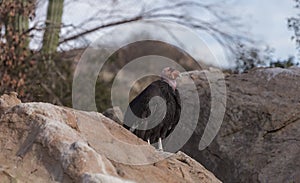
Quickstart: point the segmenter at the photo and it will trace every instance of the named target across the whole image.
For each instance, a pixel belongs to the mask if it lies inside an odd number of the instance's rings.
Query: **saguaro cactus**
[[[47,13],[46,28],[43,39],[43,43],[42,52],[45,54],[50,54],[55,53],[59,43],[59,36],[61,27],[63,11],[63,7],[64,1],[62,0],[49,0],[48,8]]]

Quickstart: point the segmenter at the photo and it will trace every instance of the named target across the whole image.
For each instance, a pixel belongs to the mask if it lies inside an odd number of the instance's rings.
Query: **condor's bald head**
[[[176,84],[176,79],[179,77],[180,73],[179,71],[170,67],[167,67],[163,69],[161,75],[162,80],[166,81],[175,91],[176,87],[177,83]]]
[[[161,75],[162,78],[165,78],[171,80],[176,80],[177,78],[180,74],[181,73],[177,70],[170,67],[167,67],[163,69]]]

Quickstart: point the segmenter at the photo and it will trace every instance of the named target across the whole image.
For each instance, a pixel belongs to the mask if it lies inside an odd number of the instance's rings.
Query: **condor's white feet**
[[[158,151],[162,151],[163,153],[163,149],[161,137],[159,137],[158,142]]]
[[[162,141],[160,137],[158,140],[158,149],[156,149],[160,152],[164,152],[163,149]],[[150,140],[151,139],[147,139],[147,143],[150,145],[151,145]]]

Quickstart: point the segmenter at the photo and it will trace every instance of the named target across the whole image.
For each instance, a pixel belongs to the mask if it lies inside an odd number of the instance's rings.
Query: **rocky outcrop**
[[[17,93],[13,92],[10,92],[12,93],[2,95],[1,97],[0,95],[0,116],[7,110],[12,107],[21,103],[21,102],[17,97]]]
[[[247,73],[239,74],[227,75],[225,80],[226,84],[227,99],[225,116],[222,125],[218,134],[212,143],[203,151],[198,150],[199,141],[209,118],[211,105],[211,93],[210,88],[211,84],[207,80],[205,72],[192,72],[191,76],[197,85],[199,97],[201,102],[199,120],[197,127],[192,137],[182,149],[186,153],[197,160],[215,174],[222,181],[230,183],[237,182],[270,182],[274,183],[289,182],[300,182],[300,73],[300,68],[293,67],[288,69],[276,68],[264,68],[252,70]]]
[[[211,86],[218,85],[219,80],[214,83],[208,82],[207,75],[214,76],[214,70],[190,72],[189,76],[193,79],[198,89],[197,94],[200,100],[200,108],[198,124],[192,136],[182,149],[177,154],[160,153],[146,143],[139,139],[119,125],[99,113],[78,111],[43,103],[22,103],[16,97],[15,93],[0,96],[0,180],[4,182],[135,182],[219,182],[218,177],[221,181],[230,183],[241,182],[300,182],[300,98],[299,92],[300,84],[300,68],[294,67],[289,69],[273,68],[252,70],[247,73],[239,74],[225,75],[226,93],[225,113],[221,128],[216,137],[206,149],[199,151],[199,142],[204,132],[211,113]],[[195,159],[216,175],[216,177],[201,165],[183,153],[185,153]],[[115,111],[107,111],[108,117],[115,116]]]
[[[11,94],[0,97],[0,134],[0,182],[104,182],[113,183],[124,182],[206,182],[220,182],[216,177],[197,162],[181,152],[172,154],[157,152],[154,148],[138,138],[116,123],[105,117],[99,113],[78,111],[71,109],[44,103],[22,103],[17,99],[15,95]]]
[[[121,125],[123,125],[123,114],[120,108],[121,107],[112,107],[114,108],[110,108],[104,111],[102,114],[108,118],[109,118]]]

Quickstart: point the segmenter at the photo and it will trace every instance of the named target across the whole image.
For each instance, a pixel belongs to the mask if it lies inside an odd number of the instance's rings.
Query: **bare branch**
[[[159,19],[168,20],[196,30],[203,30],[209,34],[232,53],[240,42],[244,42],[252,45],[253,41],[247,37],[245,33],[236,31],[237,28],[242,26],[238,17],[227,15],[225,15],[223,11],[219,11],[222,6],[219,2],[207,4],[188,0],[190,1],[172,2],[170,0],[168,4],[163,4],[157,7],[148,7],[139,1],[131,1],[125,4],[128,8],[128,3],[131,4],[137,3],[138,7],[138,11],[130,11],[130,9],[124,7],[119,3],[114,3],[115,6],[111,9],[100,8],[91,16],[80,24],[71,26],[61,39],[59,43],[61,45],[73,40],[78,40],[78,38],[82,38],[89,34],[106,28],[128,23],[135,22],[141,20],[155,20]],[[189,13],[191,9],[208,13],[210,17],[209,19],[202,18]],[[91,27],[94,23],[100,24],[99,26]],[[175,41],[177,39],[169,32]],[[132,18],[125,18],[130,17]]]
[[[88,30],[84,32],[82,32],[74,36],[72,36],[68,38],[66,38],[60,41],[59,44],[61,44],[71,40],[77,39],[77,38],[88,34],[104,28],[110,27],[123,24],[137,21],[143,19],[141,18],[143,17],[140,16],[136,17],[129,19],[124,20],[111,23],[99,26],[92,29]]]

